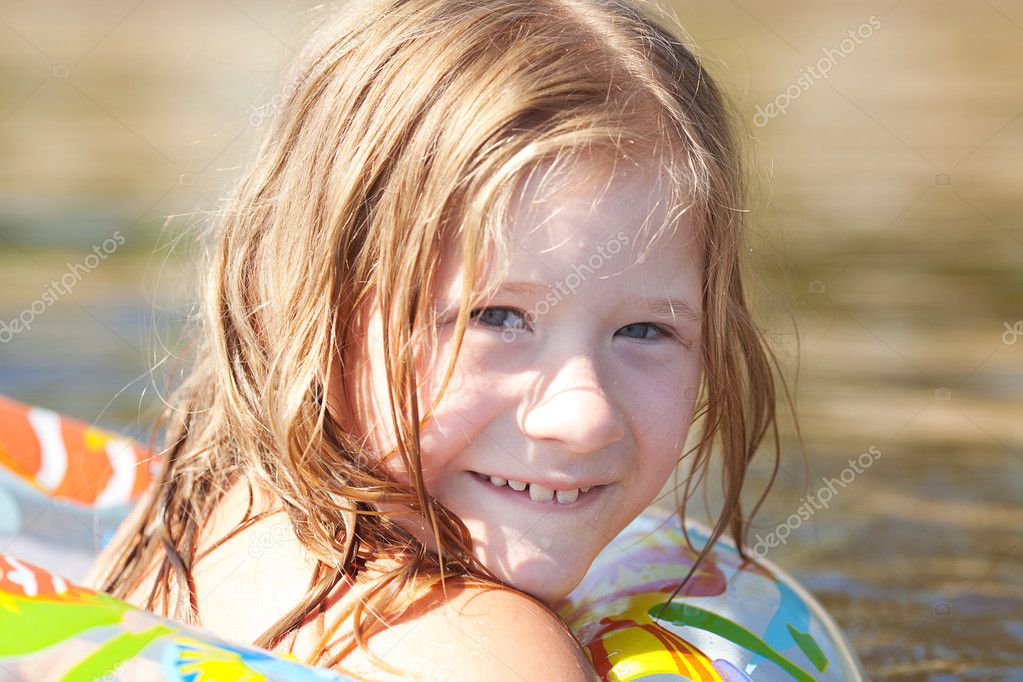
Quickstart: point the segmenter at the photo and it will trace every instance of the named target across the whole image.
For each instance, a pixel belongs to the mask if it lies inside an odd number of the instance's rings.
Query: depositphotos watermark
[[[768,550],[786,544],[792,532],[799,528],[803,522],[809,520],[819,509],[827,509],[832,499],[843,489],[849,485],[862,473],[881,457],[881,451],[875,444],[855,458],[849,458],[847,467],[843,468],[838,477],[822,477],[823,485],[813,494],[801,499],[801,505],[786,520],[765,536],[758,534],[755,543],[751,549],[753,555],[761,558],[766,556]]]
[[[275,115],[293,95],[304,78],[304,73],[299,73],[283,86],[281,90],[267,101],[259,105],[251,104],[248,122],[251,127],[258,128]]]
[[[1002,335],[1002,340],[1005,345],[1014,345],[1018,340],[1023,339],[1023,320],[1019,320],[1012,324],[1007,321],[1002,323],[1005,330]]]
[[[247,552],[253,558],[260,558],[268,549],[281,544],[289,538],[288,527],[282,523],[277,523],[269,528],[263,530],[254,538],[250,541]]]
[[[547,289],[543,299],[537,302],[534,307],[527,311],[527,317],[531,320],[535,320],[545,315],[567,297],[574,294],[583,281],[600,269],[623,249],[621,248],[630,242],[627,234],[621,231],[614,235],[604,244],[600,244],[596,247],[597,253],[592,254],[583,264],[573,264],[572,271],[562,279],[556,282]],[[515,329],[506,328],[501,331],[501,339],[506,342],[512,342],[518,333]]]
[[[12,320],[0,320],[0,343],[7,343],[18,333],[31,329],[36,318],[58,301],[61,296],[71,293],[75,285],[96,268],[104,260],[126,242],[126,239],[118,229],[99,245],[93,246],[92,253],[87,255],[78,263],[65,262],[67,270],[59,279],[52,280],[40,296],[27,306]]]
[[[839,60],[848,56],[877,30],[881,27],[881,22],[872,14],[868,20],[855,29],[851,29],[847,32],[848,37],[842,40],[837,47],[822,48],[823,56],[814,63],[800,69],[800,76],[772,101],[763,107],[757,105],[753,123],[760,128],[766,126],[770,120],[785,113],[793,101],[797,99],[818,81],[830,77],[830,71],[838,64]]]
[[[113,668],[108,670],[101,675],[93,678],[93,682],[120,682],[126,679],[127,668],[124,662],[120,662]]]

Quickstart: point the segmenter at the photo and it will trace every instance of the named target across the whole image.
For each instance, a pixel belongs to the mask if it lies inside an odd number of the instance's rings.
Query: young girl
[[[691,460],[679,514],[716,454],[723,474],[724,506],[704,555],[725,530],[744,543],[749,523],[740,495],[749,461],[776,416],[772,356],[748,311],[741,277],[744,211],[739,157],[722,94],[664,19],[621,0],[372,0],[356,2],[322,31],[298,61],[289,93],[253,165],[238,185],[213,237],[194,366],[170,404],[162,474],[97,562],[86,582],[150,610],[364,679],[592,679],[594,670],[550,605],[577,586],[596,554],[655,499],[683,457]],[[683,452],[693,419],[703,417],[698,444]]]

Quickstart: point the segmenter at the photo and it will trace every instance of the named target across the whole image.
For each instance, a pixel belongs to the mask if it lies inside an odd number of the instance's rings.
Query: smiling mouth
[[[493,487],[498,488],[508,487],[529,497],[533,502],[548,503],[556,500],[558,504],[571,505],[590,490],[604,487],[600,485],[558,490],[537,483],[515,480],[511,480],[474,471],[469,472],[481,479],[490,483]]]

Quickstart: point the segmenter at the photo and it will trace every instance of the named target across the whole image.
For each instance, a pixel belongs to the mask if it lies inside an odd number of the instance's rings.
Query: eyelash
[[[519,315],[524,319],[528,318],[523,312],[517,309],[508,307],[486,307],[474,310],[470,314],[470,318],[474,321],[483,313],[496,310],[513,312]],[[652,328],[656,330],[664,337],[670,339],[677,340],[680,338],[671,330],[656,323],[642,322],[636,322],[625,326],[628,327],[639,325],[644,325]],[[658,340],[657,338],[642,338],[628,337],[635,340],[652,342]]]

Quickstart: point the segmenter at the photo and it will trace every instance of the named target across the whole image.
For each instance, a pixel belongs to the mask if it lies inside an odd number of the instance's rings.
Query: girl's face
[[[692,419],[700,374],[700,300],[703,260],[687,213],[677,229],[648,248],[632,242],[647,215],[657,225],[666,215],[650,166],[631,166],[619,172],[597,204],[594,190],[577,183],[570,192],[534,205],[539,183],[530,181],[513,210],[511,265],[501,291],[470,320],[448,389],[421,433],[423,474],[429,492],[464,521],[472,536],[476,557],[504,581],[549,603],[563,597],[578,584],[598,552],[657,496],[679,460]],[[359,414],[376,452],[388,452],[395,444],[386,395],[379,311],[374,308],[369,319],[367,361],[360,380]],[[460,253],[446,254],[440,282],[438,348],[422,349],[420,409],[425,412],[439,389],[451,350],[461,280]],[[396,519],[435,551],[425,523],[403,514]],[[409,481],[398,456],[387,461],[396,480]],[[334,391],[332,411],[341,406]]]

